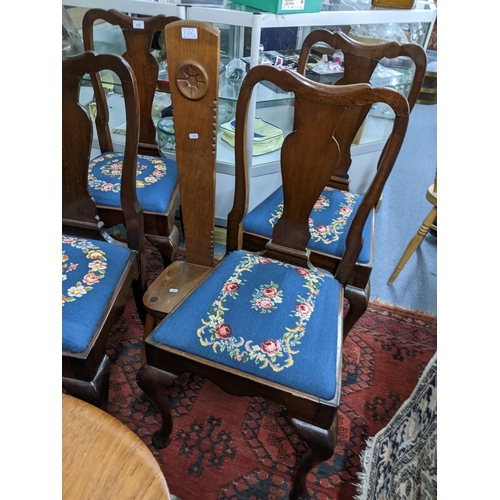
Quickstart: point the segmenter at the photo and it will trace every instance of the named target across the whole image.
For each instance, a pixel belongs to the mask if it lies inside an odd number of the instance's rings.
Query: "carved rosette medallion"
[[[206,70],[198,63],[194,61],[186,61],[179,66],[176,71],[175,80],[178,90],[187,98],[191,100],[201,100],[208,92],[209,79]]]

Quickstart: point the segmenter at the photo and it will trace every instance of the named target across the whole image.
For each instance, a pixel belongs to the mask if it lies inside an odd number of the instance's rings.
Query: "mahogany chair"
[[[115,10],[91,9],[85,13],[82,24],[83,37],[85,50],[94,50],[94,24],[102,20],[114,26],[119,26],[123,33],[127,51],[123,55],[133,69],[137,82],[140,106],[139,142],[137,164],[137,197],[143,209],[146,238],[161,252],[165,268],[173,261],[178,246],[179,234],[175,221],[176,211],[179,207],[180,200],[176,162],[162,157],[156,139],[156,129],[152,117],[152,108],[158,81],[159,66],[151,51],[154,34],[179,18],[160,15],[143,18],[129,16]],[[108,228],[124,222],[123,214],[119,207],[119,185],[116,166],[121,164],[124,155],[114,151],[108,124],[108,109],[105,99],[100,99],[96,94],[96,104],[97,110],[96,125],[101,153],[89,163],[89,187],[98,204],[98,213]],[[92,84],[96,85],[98,75],[92,75]]]
[[[143,214],[136,193],[136,163],[138,143],[139,103],[135,78],[129,64],[118,55],[98,55],[92,51],[80,55],[64,58],[62,62],[62,387],[72,395],[100,407],[107,403],[110,361],[105,351],[110,328],[123,310],[128,293],[132,288],[140,319],[145,321],[145,313],[141,298],[146,290]],[[93,135],[93,125],[89,114],[79,103],[79,92],[84,76],[104,70],[112,71],[121,81],[128,125],[126,136],[119,198],[127,226],[127,242],[118,242],[105,232],[103,223],[99,218],[96,204],[88,189],[88,166]],[[95,90],[103,93],[103,89],[98,85]]]
[[[364,107],[352,105],[348,112],[350,119],[344,119],[342,127],[335,131],[335,137],[341,147],[341,156],[331,176],[313,209],[309,222],[310,240],[308,244],[313,264],[326,269],[334,273],[342,258],[345,248],[349,225],[363,196],[349,192],[349,177],[348,172],[351,165],[351,144],[371,108],[370,104]],[[334,85],[346,85],[358,83],[369,83],[377,64],[385,58],[391,59],[403,56],[414,62],[414,75],[408,99],[411,111],[420,92],[426,69],[426,53],[420,45],[410,43],[402,45],[396,42],[386,42],[378,44],[364,44],[353,40],[341,32],[333,33],[325,29],[316,29],[306,37],[300,52],[297,71],[305,76],[307,63],[312,47],[319,42],[327,43],[333,50],[342,50],[344,57],[344,75]],[[349,278],[345,292],[350,307],[345,319],[345,336],[366,310],[369,300],[369,280],[374,261],[374,209],[363,231],[363,248]],[[273,226],[282,214],[283,190],[281,186],[265,200],[247,214],[244,221],[243,248],[253,251],[263,250],[272,233]]]
[[[145,341],[145,361],[137,376],[138,383],[155,405],[161,416],[162,426],[153,436],[153,445],[159,449],[169,444],[173,423],[165,385],[183,373],[197,374],[212,381],[230,394],[265,398],[286,407],[298,434],[310,445],[298,465],[290,499],[307,498],[306,477],[310,469],[333,456],[337,429],[337,418],[341,389],[344,290],[362,246],[362,230],[371,211],[377,202],[398,154],[406,132],[409,113],[407,99],[392,89],[372,89],[369,84],[342,86],[327,86],[314,82],[295,72],[262,65],[251,68],[243,82],[236,109],[235,178],[235,200],[228,218],[227,254],[200,283],[152,332]],[[349,228],[345,251],[334,275],[312,264],[307,246],[309,238],[308,218],[313,206],[332,173],[332,167],[341,154],[340,145],[333,135],[349,116],[349,106],[367,106],[375,102],[385,102],[395,111],[394,128],[380,157],[377,173],[362,200]],[[261,252],[250,252],[242,248],[243,217],[246,211],[249,173],[246,139],[246,127],[253,90],[260,81],[268,81],[295,95],[294,130],[285,138],[281,151],[281,169],[285,202],[282,216],[273,229],[272,238]]]
[[[214,265],[215,196],[217,124],[219,81],[220,33],[218,29],[207,23],[196,21],[178,21],[170,24],[164,29],[171,79],[171,93],[176,140],[176,157],[181,197],[185,206],[196,206],[196,210],[184,210],[183,215],[183,233],[186,250],[186,259],[172,262],[150,286],[143,299],[148,314],[145,327],[145,336],[151,331],[157,321],[167,315],[206,275]],[[196,37],[184,37],[182,32],[187,29],[196,30]]]

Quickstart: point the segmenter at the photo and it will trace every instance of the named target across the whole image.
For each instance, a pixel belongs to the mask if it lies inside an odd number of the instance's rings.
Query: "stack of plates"
[[[278,149],[282,146],[284,138],[283,134],[283,130],[258,118],[259,119],[255,119],[254,130],[253,155],[255,156],[269,153]],[[221,138],[233,147],[235,142],[235,120],[223,124],[220,126],[222,133]]]

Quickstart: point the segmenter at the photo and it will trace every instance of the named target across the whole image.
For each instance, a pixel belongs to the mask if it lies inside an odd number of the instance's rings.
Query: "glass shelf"
[[[70,4],[63,0],[63,5],[76,7],[114,9],[128,14],[149,16],[160,14],[212,23],[220,30],[221,56],[221,66],[218,107],[219,125],[234,118],[239,87],[228,82],[225,73],[225,65],[237,58],[247,58],[250,68],[258,63],[262,43],[265,50],[282,52],[283,48],[273,42],[272,32],[286,33],[290,50],[297,53],[308,33],[317,28],[343,31],[348,34],[353,27],[373,24],[398,23],[408,38],[426,49],[436,17],[436,6],[432,0],[417,0],[413,9],[387,9],[372,7],[369,0],[355,7],[349,0],[333,0],[323,4],[321,13],[272,14],[228,1],[224,7],[183,6],[171,1],[135,0],[71,0]],[[372,168],[381,152],[392,127],[392,113],[383,105],[375,105],[365,121],[359,142],[351,147],[354,170],[359,171],[357,184],[362,187],[352,186],[356,192],[363,193]],[[293,121],[293,94],[275,92],[263,84],[256,89],[255,117],[260,118],[282,129],[285,135],[290,133]],[[220,138],[220,131],[217,146],[217,193],[216,216],[217,223],[223,225],[231,203],[234,186],[234,149]],[[252,186],[250,208],[262,200],[280,184],[279,163],[280,149],[271,153],[253,157],[250,175]],[[371,83],[375,86],[389,86],[407,95],[414,68],[403,65],[384,64],[376,70]],[[123,34],[102,26],[96,40],[96,50],[103,52],[124,53]],[[111,108],[110,128],[119,129],[124,123],[124,110],[120,89],[117,84],[107,98]],[[117,151],[123,150],[123,134],[111,133]],[[82,99],[92,99],[89,90],[82,88]],[[169,93],[156,92],[158,102]],[[152,114],[155,123],[159,118],[155,109]],[[175,156],[170,152],[165,152],[165,156]],[[97,148],[97,139],[93,146]]]

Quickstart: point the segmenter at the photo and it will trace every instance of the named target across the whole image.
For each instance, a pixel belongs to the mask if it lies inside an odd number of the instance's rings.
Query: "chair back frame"
[[[141,110],[139,144],[138,153],[147,155],[160,156],[159,148],[156,142],[156,128],[152,120],[151,112],[158,80],[158,64],[151,52],[152,43],[155,32],[163,30],[166,25],[179,19],[179,17],[159,15],[145,18],[126,15],[114,9],[107,10],[96,8],[86,12],[82,22],[83,41],[85,50],[94,51],[94,25],[99,19],[121,28],[126,43],[126,52],[122,55],[130,64],[136,77],[139,95],[139,101]],[[96,121],[100,147],[102,152],[114,151],[108,125],[107,106],[99,93],[96,97],[97,116]],[[96,84],[97,75],[93,74],[91,78],[94,85]]]
[[[337,138],[337,131],[345,127],[346,120],[350,121],[352,110],[369,107],[376,102],[383,102],[390,106],[395,114],[394,126],[379,159],[377,171],[360,205],[349,229],[346,252],[336,271],[336,278],[345,286],[362,246],[362,230],[370,212],[375,206],[396,159],[405,136],[409,114],[408,100],[400,93],[389,88],[373,88],[368,84],[357,84],[346,86],[330,86],[314,82],[295,72],[287,70],[281,71],[269,66],[256,66],[249,71],[242,85],[236,110],[235,167],[235,196],[233,208],[228,216],[227,251],[242,249],[242,222],[248,208],[249,162],[246,152],[246,123],[253,90],[261,80],[271,81],[284,90],[295,94],[294,130],[286,137],[281,150],[281,167],[284,196],[284,211],[274,228],[272,239],[266,246],[271,253],[293,264],[304,265],[309,262],[309,251],[305,248],[310,238],[308,219],[314,204],[326,184],[342,154],[342,149]]]
[[[164,29],[171,86],[172,107],[176,145],[176,157],[181,200],[184,208],[182,212],[184,237],[186,252],[186,261],[193,264],[212,267],[214,263],[214,241],[216,184],[216,163],[220,44],[220,30],[210,24],[199,21],[184,20],[171,23]],[[196,32],[196,37],[188,38],[184,34],[188,28],[191,34]]]
[[[88,166],[90,157],[93,131],[89,113],[78,103],[78,96],[83,77],[88,72],[97,73],[105,69],[112,71],[120,78],[124,95],[126,118],[128,123],[125,146],[120,195],[121,204],[127,226],[131,228],[128,245],[132,249],[139,251],[144,244],[144,232],[143,213],[136,194],[136,164],[139,130],[139,111],[137,87],[134,74],[129,64],[120,56],[108,54],[98,55],[94,52],[86,52],[81,55],[63,59],[62,106],[62,180],[63,184],[62,195],[62,205],[63,225],[98,232],[103,236],[102,223],[98,217],[96,205],[88,190]],[[95,88],[98,94],[105,95],[99,79]]]
[[[342,32],[332,32],[326,29],[321,28],[311,31],[304,41],[300,51],[297,71],[304,76],[312,46],[320,42],[328,44],[333,50],[341,50],[344,56],[344,76],[334,84],[337,85],[347,85],[359,83],[369,83],[376,66],[385,58],[392,59],[399,57],[408,57],[414,62],[414,73],[411,87],[407,97],[410,111],[413,109],[424,81],[427,62],[427,57],[423,48],[419,45],[414,43],[400,44],[394,41],[371,44],[362,43],[352,39]],[[364,108],[356,107],[350,111],[350,119],[343,128],[338,130],[336,138],[341,145],[342,153],[341,159],[337,166],[335,173],[331,178],[329,185],[341,189],[349,190],[349,178],[348,171],[352,163],[350,150],[347,146],[352,144],[358,130],[370,111],[371,105]]]

